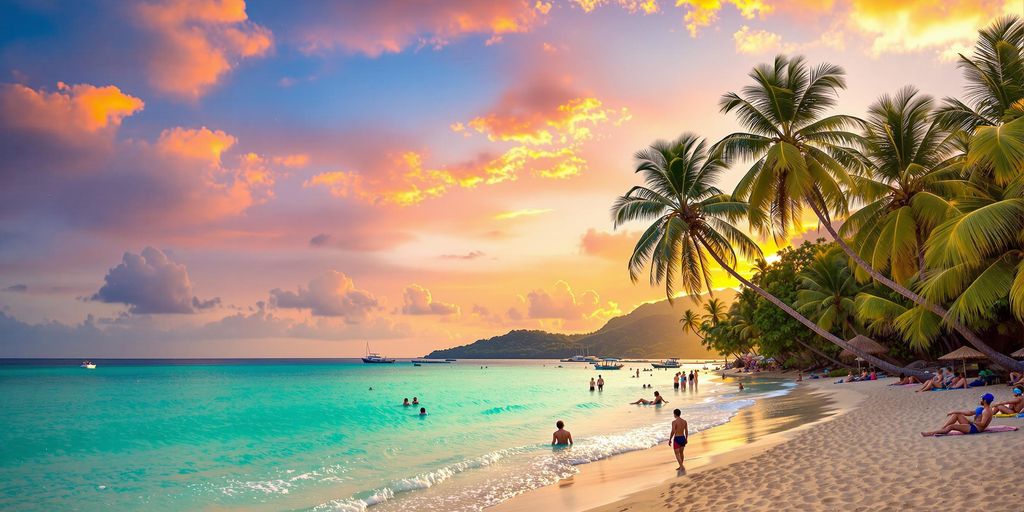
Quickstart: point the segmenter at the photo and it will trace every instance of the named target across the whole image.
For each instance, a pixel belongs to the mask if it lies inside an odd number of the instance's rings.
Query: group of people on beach
[[[421,405],[417,397],[413,397],[412,403],[406,396],[403,402],[403,407],[408,407],[416,405]],[[425,408],[421,406],[419,413],[422,416],[427,414]]]
[[[673,412],[674,418],[671,423],[668,443],[673,449],[678,464],[677,471],[684,471],[684,450],[689,437],[688,424],[681,416],[681,410],[676,408]],[[573,439],[571,433],[565,429],[565,424],[561,419],[556,422],[556,429],[552,435],[551,445],[557,448],[562,447],[567,447],[573,445]],[[655,395],[660,397],[656,391]]]
[[[690,370],[688,374],[683,372],[676,372],[673,378],[673,385],[674,389],[679,389],[681,385],[684,386],[688,385],[691,387],[697,386],[699,373],[695,370]]]

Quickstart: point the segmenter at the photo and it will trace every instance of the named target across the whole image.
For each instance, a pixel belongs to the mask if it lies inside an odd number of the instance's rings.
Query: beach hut
[[[1021,349],[1016,351],[1010,354],[1011,357],[1017,358],[1019,359],[1024,358],[1024,348]]]
[[[952,361],[961,360],[963,364],[963,376],[966,380],[966,360],[982,360],[988,358],[984,354],[970,347],[963,346],[949,353],[938,358],[942,361]]]
[[[888,349],[882,345],[867,337],[862,335],[858,335],[847,341],[852,347],[862,352],[872,355],[878,355],[886,353]],[[839,356],[844,359],[858,359],[858,370],[863,359],[853,352],[844,349]]]

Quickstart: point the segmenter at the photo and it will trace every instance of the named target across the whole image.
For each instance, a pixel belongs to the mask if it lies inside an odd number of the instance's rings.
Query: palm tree
[[[719,155],[710,155],[705,141],[693,134],[685,134],[673,142],[659,141],[636,154],[636,172],[642,174],[645,185],[632,187],[626,194],[616,199],[611,211],[615,228],[632,221],[652,222],[638,240],[628,264],[630,276],[635,283],[644,267],[650,266],[650,280],[653,285],[664,284],[667,297],[673,299],[677,281],[690,296],[712,288],[709,257],[735,278],[823,338],[860,356],[886,371],[926,376],[924,372],[901,368],[860,351],[805,317],[790,306],[754,284],[734,270],[737,262],[736,248],[747,260],[762,256],[759,246],[731,223],[747,214],[748,204],[722,193],[713,183],[726,167]]]
[[[856,189],[860,182],[848,174],[844,168],[865,169],[870,165],[857,152],[845,146],[853,143],[864,145],[863,137],[844,130],[851,126],[863,126],[864,122],[849,116],[838,115],[819,117],[836,102],[839,89],[845,88],[844,70],[826,63],[809,70],[802,57],[777,56],[773,65],[761,64],[750,73],[755,83],[743,89],[744,96],[730,92],[722,97],[720,104],[722,112],[736,112],[740,121],[750,132],[730,134],[716,145],[716,152],[727,159],[740,156],[753,159],[754,163],[737,186],[734,196],[749,203],[749,221],[752,227],[764,234],[783,236],[802,224],[802,206],[808,206],[832,238],[855,263],[875,280],[942,318],[976,348],[1000,366],[1024,369],[1024,362],[1019,362],[991,348],[977,334],[958,322],[950,320],[945,309],[906,287],[895,282],[868,264],[837,232],[832,223],[832,214],[843,216],[849,211],[844,189]]]
[[[708,321],[712,326],[716,325],[726,318],[726,313],[725,306],[719,298],[709,298],[704,305],[705,314],[704,319]]]
[[[702,330],[701,327],[701,320],[698,314],[688,308],[684,313],[683,316],[679,321],[682,325],[684,331],[691,331],[702,340],[705,338],[701,335]]]
[[[839,332],[846,340],[858,334],[855,326],[858,322],[856,315],[855,299],[861,288],[847,263],[847,258],[837,249],[831,249],[820,254],[800,274],[801,289],[797,293],[796,307],[798,311],[816,321],[819,326],[831,332]]]
[[[965,184],[948,176],[946,157],[950,150],[945,142],[950,133],[939,125],[933,116],[933,100],[912,87],[904,87],[894,96],[884,95],[870,107],[864,138],[864,156],[869,165],[866,176],[854,178],[858,185],[854,191],[867,203],[848,218],[838,232],[842,237],[852,237],[852,245],[858,254],[880,272],[890,272],[896,282],[906,285],[924,270],[924,243],[933,228],[948,217],[954,208],[945,198],[951,191],[964,188]],[[862,270],[858,276],[862,280],[868,277]]]
[[[971,105],[954,98],[947,98],[938,118],[946,125],[970,133],[980,126],[996,126],[1024,115],[1024,20],[1016,16],[1007,16],[998,19],[989,26],[979,32],[979,39],[971,58],[961,54],[958,64],[963,71],[967,84],[967,98]]]

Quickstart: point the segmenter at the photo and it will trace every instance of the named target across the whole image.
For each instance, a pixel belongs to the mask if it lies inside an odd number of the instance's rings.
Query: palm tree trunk
[[[751,289],[796,320],[823,338],[842,348],[851,352],[877,367],[882,369],[891,374],[897,374],[901,373],[925,379],[932,378],[931,374],[918,370],[900,367],[869,354],[862,352],[805,317],[790,306],[773,295],[752,283],[737,272],[722,259],[710,246],[703,237],[697,235],[705,249],[720,266],[745,286]]]
[[[1024,362],[1016,360],[995,350],[987,344],[975,333],[965,326],[948,318],[948,311],[942,307],[930,302],[920,295],[888,278],[876,270],[859,256],[839,235],[832,226],[829,219],[818,206],[813,198],[807,198],[807,201],[821,223],[830,234],[833,239],[856,264],[870,274],[872,278],[917,304],[939,316],[978,350],[983,353],[994,363],[1009,370],[1024,371]]]
[[[797,343],[813,353],[839,366],[848,366],[841,362],[829,356],[823,352],[814,347],[808,343],[806,343],[801,340],[794,338]]]

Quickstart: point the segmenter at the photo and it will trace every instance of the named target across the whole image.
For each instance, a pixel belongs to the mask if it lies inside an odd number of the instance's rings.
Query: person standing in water
[[[589,389],[590,391],[594,391],[595,389],[595,379],[593,378],[590,379]]]
[[[679,390],[680,372],[676,372],[673,379],[674,385],[674,389]]]
[[[679,465],[677,471],[684,471],[684,450],[688,437],[688,425],[686,420],[682,419],[680,409],[675,409],[673,412],[675,419],[672,421],[669,439],[669,445],[673,448],[676,459]]]
[[[561,420],[557,420],[556,425],[557,430],[553,434],[552,440],[551,444],[559,446],[569,446],[573,444],[571,433],[564,429],[564,422]]]
[[[597,380],[597,383],[598,391],[602,391],[605,382],[602,376],[600,374]]]

